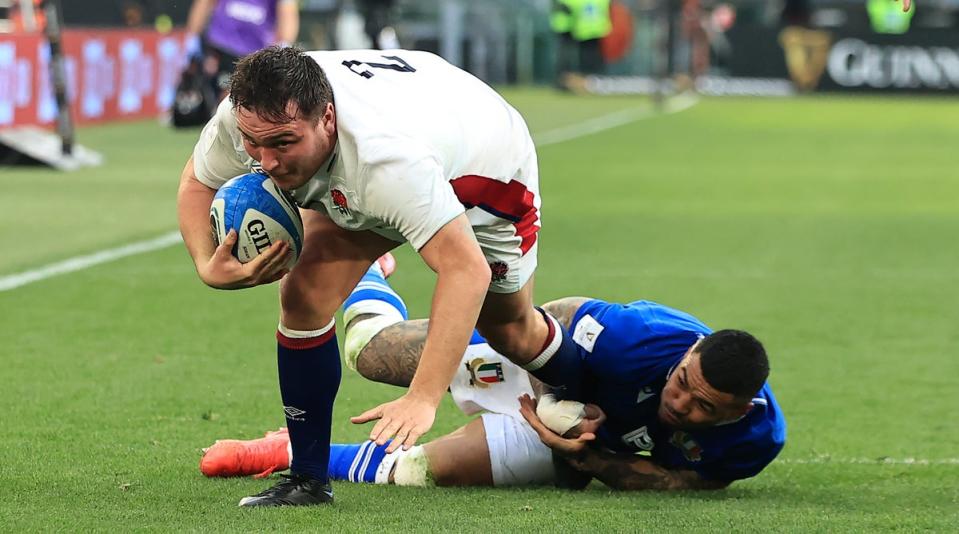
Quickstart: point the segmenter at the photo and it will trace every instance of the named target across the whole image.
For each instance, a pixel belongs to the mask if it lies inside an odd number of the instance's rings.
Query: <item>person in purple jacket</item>
[[[228,89],[234,65],[239,58],[262,48],[275,44],[288,45],[294,43],[299,30],[299,14],[297,0],[194,0],[187,21],[186,51],[189,58],[201,57],[207,74],[213,78],[222,99]]]

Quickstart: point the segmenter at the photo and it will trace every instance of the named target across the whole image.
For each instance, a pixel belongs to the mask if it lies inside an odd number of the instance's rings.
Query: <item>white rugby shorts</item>
[[[550,449],[543,444],[536,433],[519,413],[518,397],[524,394],[534,395],[528,375],[525,371],[494,351],[487,344],[476,344],[468,347],[450,387],[454,402],[467,415],[484,412],[482,416],[490,457],[494,486],[548,485],[554,483],[555,473]]]

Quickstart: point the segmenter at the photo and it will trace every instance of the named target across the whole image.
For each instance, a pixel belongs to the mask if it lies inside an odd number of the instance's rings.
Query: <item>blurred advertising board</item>
[[[732,78],[789,80],[798,91],[822,91],[959,93],[959,33],[949,29],[925,29],[898,35],[787,27],[781,29],[753,26],[731,28],[726,34],[732,51],[724,67]]]
[[[64,54],[66,59],[67,87],[73,116],[78,125],[118,120],[155,117],[170,107],[174,97],[174,91],[183,65],[182,34],[177,32],[164,34],[145,29],[114,30],[110,29],[65,29],[63,33]],[[27,125],[52,125],[56,120],[57,108],[51,88],[49,63],[50,57],[49,47],[41,34],[15,34],[0,34],[0,128]]]

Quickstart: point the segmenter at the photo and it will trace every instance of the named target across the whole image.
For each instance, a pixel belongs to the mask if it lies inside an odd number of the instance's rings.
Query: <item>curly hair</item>
[[[696,349],[700,356],[700,361],[703,377],[711,386],[720,391],[728,393],[740,398],[751,398],[761,389],[769,375],[769,364],[767,355],[761,342],[749,333],[739,330],[726,329],[715,332],[705,338]]]
[[[315,118],[325,110],[327,103],[333,102],[333,91],[325,74],[320,66],[300,48],[271,46],[245,56],[237,62],[230,86],[230,98],[234,108],[243,107],[272,122],[281,123],[293,121],[297,115],[307,118]],[[296,105],[292,117],[288,110],[290,103]]]

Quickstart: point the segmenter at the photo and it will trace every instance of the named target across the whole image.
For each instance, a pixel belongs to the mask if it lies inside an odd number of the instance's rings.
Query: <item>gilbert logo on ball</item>
[[[297,261],[302,250],[303,236],[303,226],[299,211],[292,198],[264,174],[250,173],[233,178],[218,190],[211,205],[210,220],[215,242],[222,243],[229,231],[234,228],[239,235],[231,253],[242,263],[249,262],[279,240],[287,241],[294,253],[286,268],[291,268]]]

